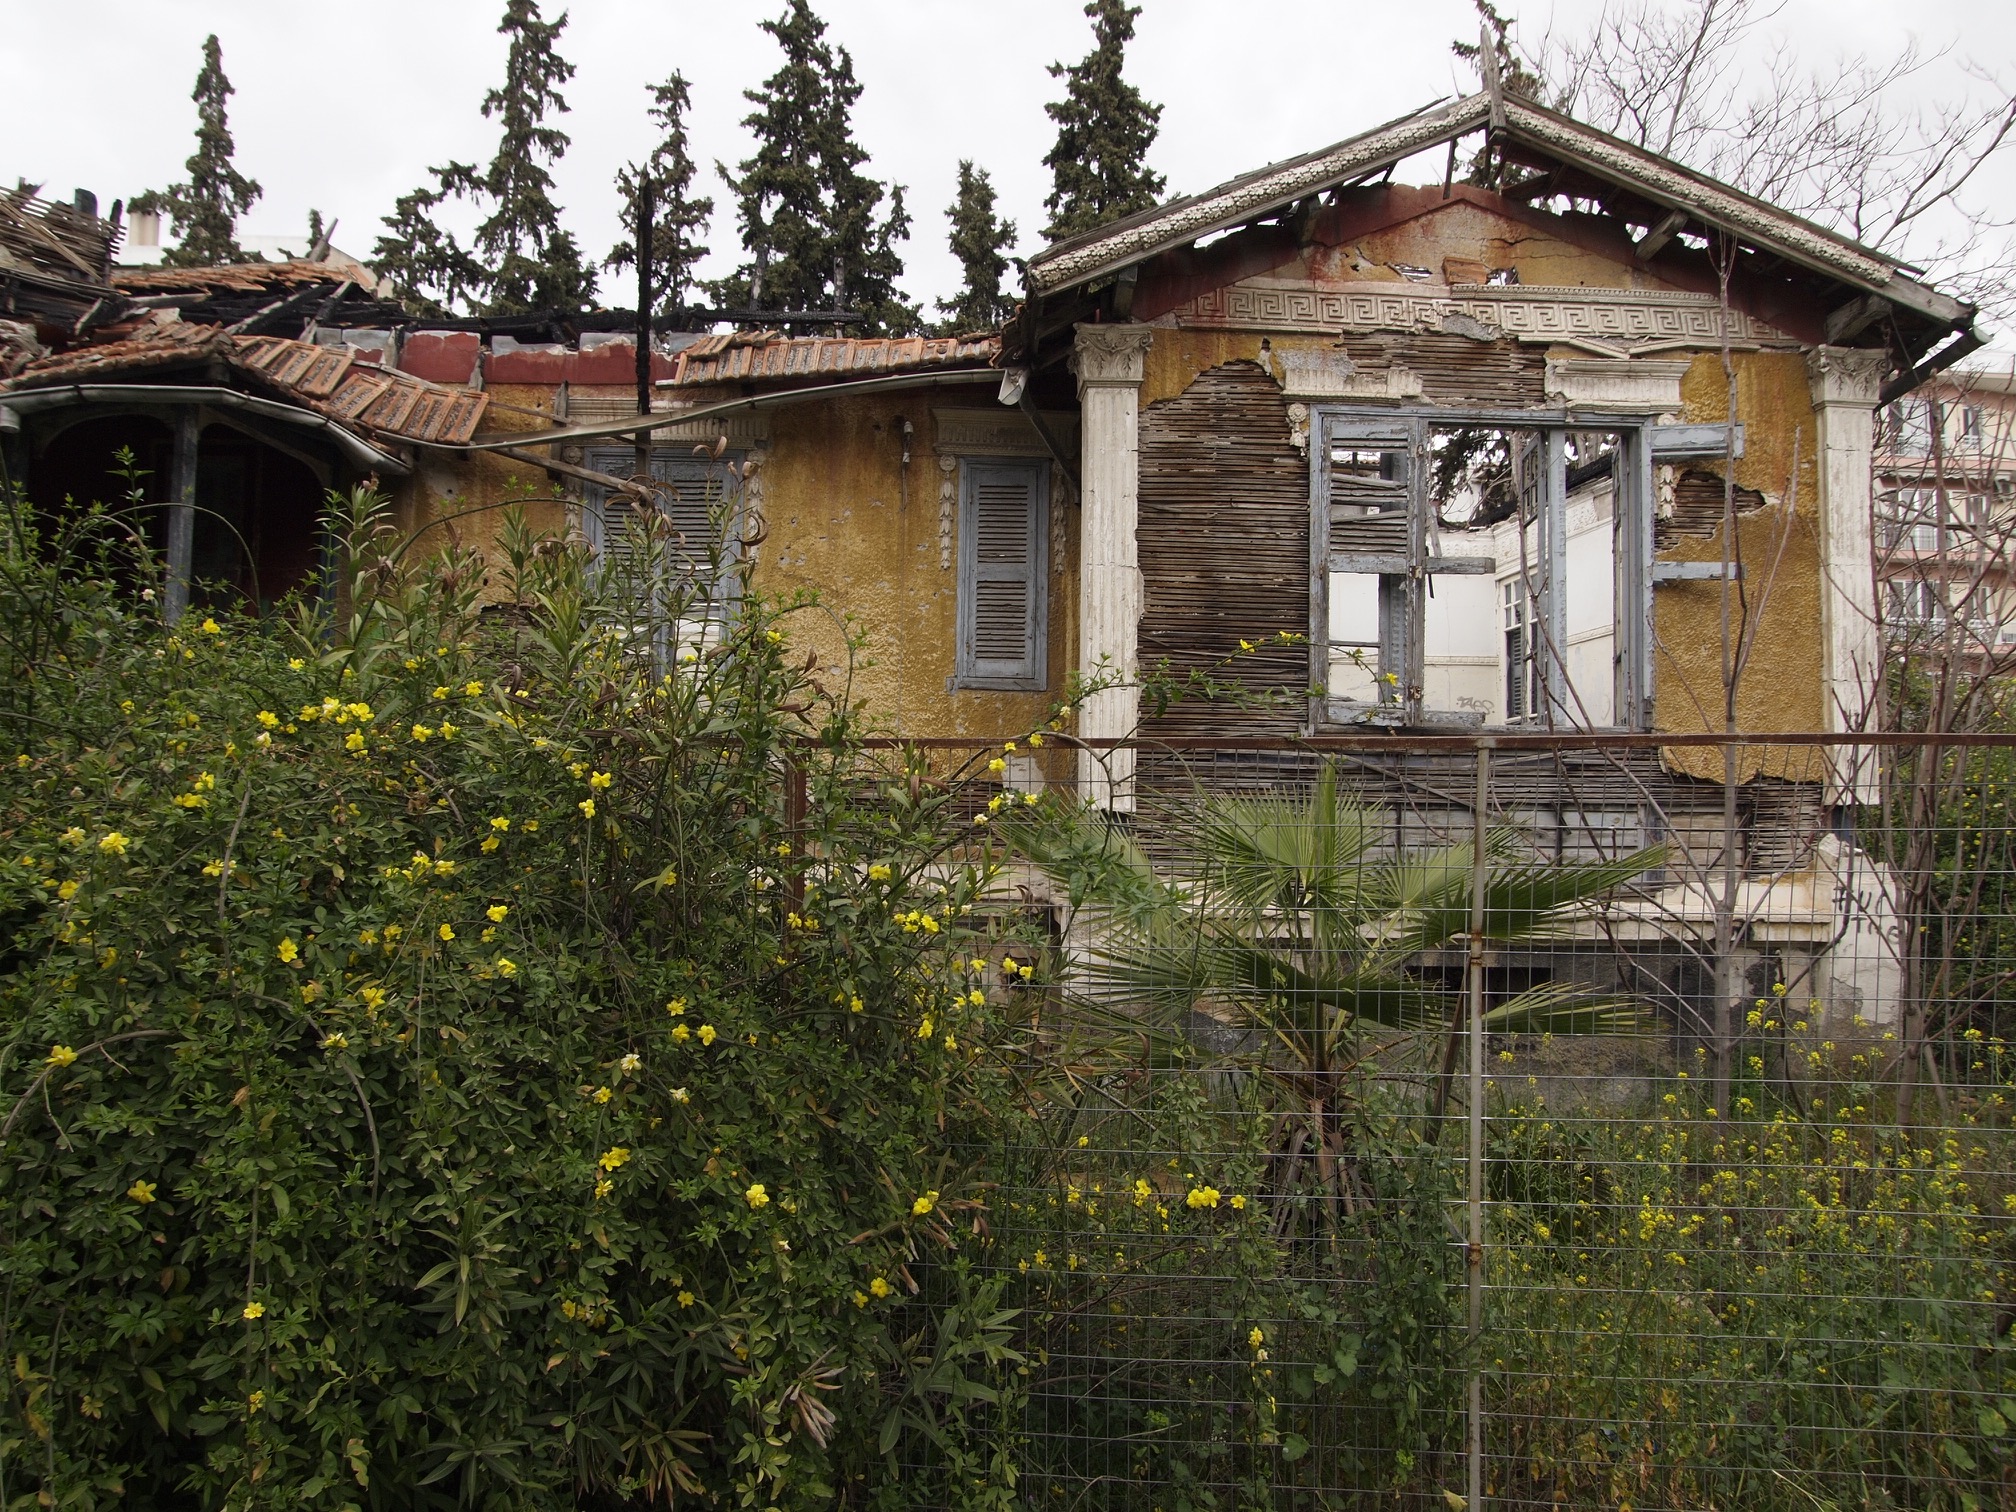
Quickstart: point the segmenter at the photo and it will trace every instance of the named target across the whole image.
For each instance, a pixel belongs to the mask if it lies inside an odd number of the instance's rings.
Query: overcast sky
[[[0,43],[0,171],[61,194],[87,186],[108,203],[176,180],[193,145],[192,86],[205,34],[216,31],[235,92],[230,109],[239,166],[266,189],[240,227],[246,235],[298,234],[311,205],[338,219],[337,245],[367,257],[393,199],[424,181],[428,166],[455,158],[482,163],[495,148],[495,127],[478,114],[481,95],[501,77],[506,42],[494,30],[501,0],[347,0],[335,6],[260,0],[6,0]],[[1474,74],[1450,56],[1449,40],[1478,32],[1469,0],[1413,0],[1380,6],[1356,0],[1146,0],[1127,74],[1165,113],[1151,159],[1174,193],[1195,191],[1273,159],[1312,149],[1474,85]],[[1026,253],[1036,246],[1049,179],[1040,162],[1055,133],[1042,108],[1059,90],[1045,66],[1082,56],[1090,42],[1081,0],[815,0],[833,41],[851,48],[863,92],[854,124],[879,176],[908,185],[915,220],[905,284],[921,300],[951,293],[960,279],[943,237],[958,159],[969,156],[991,172]],[[693,82],[695,157],[709,167],[748,155],[743,91],[774,71],[779,53],[756,22],[782,9],[778,0],[573,0],[560,48],[579,70],[567,91],[572,147],[555,172],[567,225],[597,258],[617,239],[613,171],[651,147],[644,87],[678,68]],[[1800,60],[1818,67],[1842,52],[1888,57],[1911,38],[1954,51],[1919,84],[1926,99],[1967,87],[1963,64],[2016,74],[2016,4],[2001,0],[1788,0],[1772,28]],[[1511,0],[1524,37],[1585,26],[1600,0]],[[709,183],[718,204],[710,272],[730,266],[737,236],[721,185]],[[1990,184],[2001,203],[2016,208],[2016,150]]]

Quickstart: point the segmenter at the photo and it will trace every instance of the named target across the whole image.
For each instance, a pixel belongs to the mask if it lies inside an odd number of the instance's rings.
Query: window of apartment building
[[[1984,443],[1984,408],[1976,403],[1960,406],[1957,442],[1959,446],[1972,450],[1979,450]]]
[[[1318,409],[1323,445],[1312,447],[1314,526],[1325,562],[1315,627],[1328,643],[1315,669],[1321,682],[1318,724],[1471,725],[1518,723],[1567,728],[1639,727],[1647,717],[1650,684],[1651,466],[1656,428],[1635,417],[1614,425],[1554,419]]]
[[[964,458],[960,464],[959,498],[956,687],[977,689],[1042,690],[1048,686],[1048,578],[1046,566],[1049,470],[1047,463],[1030,459]]]
[[[1932,402],[1921,397],[1893,402],[1882,414],[1879,442],[1882,449],[1904,456],[1927,456],[1931,452],[1933,409]]]

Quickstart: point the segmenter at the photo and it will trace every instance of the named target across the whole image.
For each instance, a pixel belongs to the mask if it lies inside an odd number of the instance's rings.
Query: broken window
[[[960,465],[956,685],[965,689],[1042,690],[1048,684],[1047,574],[1045,564],[1048,482],[1048,464],[1024,459],[964,459]]]
[[[1334,410],[1318,412],[1325,444],[1312,448],[1318,532],[1328,571],[1322,575],[1329,649],[1322,715],[1331,724],[1531,724],[1572,729],[1642,724],[1649,677],[1649,494],[1636,462],[1648,444],[1637,419],[1611,429],[1430,414]]]

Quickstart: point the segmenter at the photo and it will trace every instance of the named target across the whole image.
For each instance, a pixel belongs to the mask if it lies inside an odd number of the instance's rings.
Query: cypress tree
[[[1126,44],[1132,39],[1139,8],[1119,0],[1090,0],[1084,10],[1094,23],[1094,47],[1077,65],[1052,64],[1049,73],[1066,80],[1065,99],[1046,105],[1046,111],[1059,127],[1056,142],[1043,163],[1053,171],[1053,188],[1045,204],[1052,217],[1043,234],[1053,241],[1086,231],[1155,205],[1167,181],[1147,168],[1144,159],[1157,134],[1162,106],[1149,103],[1122,77]]]
[[[685,115],[691,103],[688,83],[676,70],[663,84],[650,87],[653,103],[647,112],[662,132],[661,140],[642,165],[628,165],[616,176],[629,238],[614,248],[605,263],[612,269],[635,267],[639,190],[648,177],[654,205],[651,242],[651,283],[664,309],[683,308],[693,266],[710,250],[697,239],[704,234],[713,210],[713,199],[689,197],[696,167],[690,155]]]
[[[436,184],[400,199],[384,223],[391,234],[377,242],[377,266],[409,300],[451,307],[466,299],[481,313],[493,315],[580,311],[593,296],[595,279],[570,233],[560,226],[549,165],[565,153],[570,138],[546,119],[569,108],[559,90],[575,71],[554,49],[568,15],[544,22],[537,0],[508,0],[498,31],[510,37],[505,81],[483,98],[482,115],[501,120],[499,145],[487,169],[456,162],[432,170]],[[489,204],[490,210],[466,252],[435,220],[434,211],[450,196]]]
[[[234,164],[234,142],[228,126],[227,100],[234,90],[223,70],[218,36],[211,34],[203,46],[203,63],[191,97],[198,107],[197,151],[185,163],[188,181],[136,196],[131,207],[135,213],[167,213],[181,244],[165,252],[163,262],[178,267],[208,266],[252,260],[235,240],[236,221],[263,193],[258,183],[239,173]]]
[[[963,287],[955,299],[937,301],[937,308],[946,318],[939,327],[943,335],[997,328],[1013,314],[1016,301],[1000,287],[1011,261],[1006,250],[1013,245],[1017,234],[1015,224],[1000,220],[995,213],[996,194],[988,174],[968,160],[959,161],[957,197],[945,213],[951,226],[947,244],[964,269]]]
[[[901,185],[892,189],[861,171],[868,157],[851,135],[851,111],[861,92],[846,48],[835,50],[824,41],[825,26],[805,0],[788,0],[783,16],[760,23],[784,51],[784,66],[746,97],[756,108],[743,122],[757,137],[756,153],[735,174],[718,167],[737,197],[738,219],[749,260],[734,274],[709,286],[718,303],[781,310],[849,308],[866,314],[863,333],[902,333],[916,329],[919,316],[895,288],[904,267],[896,248],[911,226]],[[888,213],[878,214],[886,196]]]

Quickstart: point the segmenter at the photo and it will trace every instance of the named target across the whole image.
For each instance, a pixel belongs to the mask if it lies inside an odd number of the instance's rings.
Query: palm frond
[[[1510,1034],[1627,1034],[1645,1029],[1647,1020],[1641,1007],[1628,997],[1598,993],[1582,984],[1558,981],[1539,984],[1486,1011],[1484,1022],[1487,1032]]]

